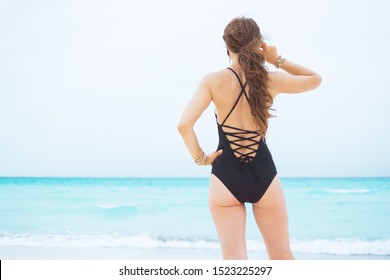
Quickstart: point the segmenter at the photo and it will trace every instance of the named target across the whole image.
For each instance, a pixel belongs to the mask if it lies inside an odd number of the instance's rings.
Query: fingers
[[[278,56],[277,47],[272,45],[267,45],[267,44],[263,42],[261,47],[263,47],[260,49],[265,59],[268,63],[275,64],[277,60]]]
[[[213,162],[217,157],[221,155],[223,151],[221,150],[219,150],[215,152],[210,155],[210,160],[211,158]]]
[[[265,52],[267,53],[269,52],[271,53],[276,52],[277,49],[276,46],[270,45],[268,45],[264,42],[262,42],[260,48],[261,49]]]
[[[261,42],[259,48],[259,49],[262,53],[267,47],[267,44],[265,42]]]
[[[275,53],[276,51],[276,46],[268,46],[267,49],[267,51],[271,53]]]
[[[207,164],[212,164],[218,156],[220,156],[223,152],[223,150],[219,150],[217,151],[212,153],[208,156],[208,160]]]

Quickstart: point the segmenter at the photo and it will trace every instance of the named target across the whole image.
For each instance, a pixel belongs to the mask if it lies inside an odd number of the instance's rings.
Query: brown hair
[[[229,50],[235,53],[238,53],[238,61],[244,73],[247,83],[249,86],[249,102],[251,110],[251,114],[253,115],[258,126],[262,137],[265,137],[268,126],[268,120],[271,116],[270,109],[274,101],[268,91],[268,71],[264,64],[265,60],[264,57],[259,49],[262,41],[262,36],[259,27],[252,18],[239,17],[233,19],[225,28],[223,37],[229,52]]]

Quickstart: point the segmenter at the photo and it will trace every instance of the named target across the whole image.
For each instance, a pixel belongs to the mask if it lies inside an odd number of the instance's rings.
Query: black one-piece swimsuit
[[[276,175],[277,171],[271,154],[267,146],[264,138],[260,137],[259,131],[251,131],[227,125],[225,123],[237,105],[243,95],[249,103],[248,95],[245,90],[246,84],[242,84],[241,80],[238,75],[232,68],[227,68],[235,74],[241,86],[241,91],[234,105],[229,113],[221,124],[217,122],[219,138],[218,150],[222,149],[223,153],[214,161],[211,173],[215,175],[237,199],[242,203],[246,202],[255,203],[259,201],[266,191]],[[250,143],[246,145],[241,143],[245,140]],[[246,154],[242,149],[246,149]]]

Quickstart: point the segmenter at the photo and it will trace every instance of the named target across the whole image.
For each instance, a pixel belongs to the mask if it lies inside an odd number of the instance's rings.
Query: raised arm
[[[212,100],[211,90],[210,92],[211,75],[207,75],[201,82],[198,87],[189,103],[185,109],[181,117],[178,125],[178,129],[184,141],[186,146],[194,160],[200,162],[202,159],[202,153],[203,151],[200,146],[194,130],[194,125],[201,115],[209,105]],[[204,157],[204,161],[201,162],[202,165],[212,164],[216,157],[220,155],[223,151],[218,151]]]
[[[310,69],[290,61],[285,58],[283,62],[280,66],[285,72],[281,71],[269,72],[269,84],[270,94],[274,97],[279,93],[299,93],[307,91],[314,89],[319,86],[321,82],[321,78],[319,74],[314,71]],[[272,46],[267,46],[267,44],[263,42],[262,45],[262,52],[267,62],[274,65],[277,65],[279,56],[277,52],[276,47]]]

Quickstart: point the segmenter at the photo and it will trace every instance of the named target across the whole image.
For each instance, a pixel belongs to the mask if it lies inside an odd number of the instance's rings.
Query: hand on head
[[[263,55],[265,60],[269,63],[274,65],[277,63],[278,59],[278,54],[276,46],[269,46],[264,42],[262,42],[259,48]]]

